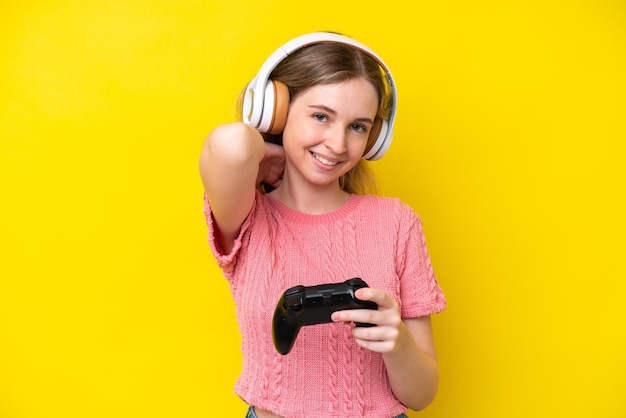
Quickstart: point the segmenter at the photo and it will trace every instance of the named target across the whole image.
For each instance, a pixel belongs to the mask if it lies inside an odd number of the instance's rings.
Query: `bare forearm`
[[[437,392],[439,379],[439,371],[437,363],[433,355],[427,353],[421,349],[411,334],[404,322],[399,328],[400,336],[394,350],[383,355],[391,386],[395,396],[406,406],[417,411],[424,409],[433,401]]]

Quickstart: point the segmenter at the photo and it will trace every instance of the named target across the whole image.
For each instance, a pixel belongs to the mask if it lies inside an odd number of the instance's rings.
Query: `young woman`
[[[395,86],[387,67],[375,53],[353,39],[332,33],[313,33],[291,40],[271,56],[241,96],[242,121],[216,127],[205,141],[200,160],[200,170],[205,190],[205,207],[211,248],[232,290],[242,337],[243,368],[234,390],[250,407],[248,417],[366,417],[387,418],[404,416],[408,408],[420,410],[432,403],[438,388],[438,372],[430,316],[445,309],[445,298],[433,273],[419,216],[400,200],[372,195],[371,178],[365,159],[379,159],[389,145],[395,111]],[[378,303],[378,310],[343,310],[332,314],[333,323],[302,327],[290,353],[281,356],[272,345],[272,318],[277,302],[285,290],[296,285],[309,286],[341,282],[354,277],[361,277],[370,287],[357,290],[357,298]],[[272,113],[269,123],[254,121],[260,106]],[[263,93],[276,96],[262,106],[256,101]],[[375,327],[354,327],[355,322],[372,323]]]

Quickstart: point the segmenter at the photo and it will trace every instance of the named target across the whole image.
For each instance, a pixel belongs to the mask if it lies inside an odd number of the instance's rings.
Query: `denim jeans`
[[[258,418],[254,411],[254,407],[252,406],[250,406],[245,417],[246,418]],[[392,418],[407,418],[409,417],[405,414],[401,414],[399,415]]]

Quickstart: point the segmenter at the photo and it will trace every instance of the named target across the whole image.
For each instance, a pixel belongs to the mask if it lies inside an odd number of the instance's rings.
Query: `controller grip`
[[[300,327],[295,321],[283,312],[277,310],[274,315],[273,322],[273,333],[272,333],[274,345],[278,353],[284,355],[290,352],[299,333]]]

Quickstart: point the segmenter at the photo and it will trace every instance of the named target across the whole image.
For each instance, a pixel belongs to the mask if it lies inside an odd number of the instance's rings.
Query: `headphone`
[[[328,42],[334,42],[349,45],[366,53],[379,63],[386,74],[391,91],[391,109],[388,119],[380,119],[380,130],[374,143],[363,157],[367,160],[377,160],[385,154],[391,144],[393,132],[393,124],[395,119],[397,106],[397,95],[394,81],[390,71],[381,58],[372,50],[366,46],[346,36],[327,32],[314,32],[297,37],[286,43],[269,56],[260,69],[255,77],[247,86],[243,102],[243,122],[261,132],[275,134],[281,133],[285,125],[289,106],[289,94],[288,87],[283,83],[271,80],[270,75],[274,68],[290,54],[299,49],[314,44]],[[372,128],[371,135],[377,135],[376,123]]]

